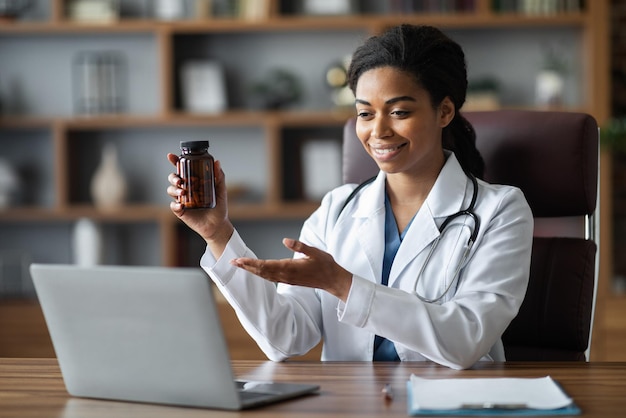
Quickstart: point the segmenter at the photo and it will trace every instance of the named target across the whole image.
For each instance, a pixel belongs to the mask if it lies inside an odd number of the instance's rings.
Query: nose
[[[390,125],[386,118],[382,117],[377,117],[379,118],[374,119],[372,124],[371,137],[378,139],[383,139],[392,136],[393,133]]]

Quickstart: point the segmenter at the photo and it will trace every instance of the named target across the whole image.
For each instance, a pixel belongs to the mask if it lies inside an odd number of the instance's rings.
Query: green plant
[[[553,71],[564,76],[569,73],[569,66],[564,56],[558,52],[558,49],[554,47],[549,47],[546,51],[544,55],[543,60],[542,70]]]
[[[298,102],[302,96],[302,88],[299,78],[293,73],[284,69],[272,69],[261,81],[254,83],[251,87],[252,94],[261,100],[261,105],[267,109],[281,109]]]
[[[469,80],[468,89],[468,93],[473,93],[492,92],[496,93],[499,91],[500,87],[498,80],[494,77],[486,76],[486,77]]]
[[[600,130],[600,142],[603,147],[618,151],[626,151],[626,116],[621,116],[623,117],[611,118]]]

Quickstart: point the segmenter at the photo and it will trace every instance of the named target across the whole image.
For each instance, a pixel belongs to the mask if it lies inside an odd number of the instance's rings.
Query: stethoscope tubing
[[[413,289],[413,294],[426,303],[436,303],[443,299],[449,292],[456,281],[458,287],[458,278],[461,270],[466,261],[479,233],[480,225],[480,218],[474,211],[477,199],[478,189],[478,184],[476,178],[472,174],[468,174],[473,186],[473,193],[471,201],[467,208],[451,215],[446,218],[439,228],[440,235],[436,238],[431,246],[426,258],[416,278]],[[471,218],[473,222],[473,228],[466,224],[461,225],[470,229],[470,236],[467,242],[464,246],[464,250],[461,258],[456,267],[453,275],[445,290],[440,295],[435,298],[427,298],[419,294],[417,287],[424,272],[434,252],[437,247],[445,229],[455,219],[462,216],[467,216]]]
[[[447,295],[451,289],[454,283],[458,281],[459,274],[469,255],[471,249],[477,238],[480,228],[480,218],[474,211],[477,199],[478,191],[478,183],[476,177],[470,173],[466,173],[473,185],[473,191],[472,198],[467,208],[459,211],[447,217],[439,228],[440,235],[436,238],[431,246],[424,263],[420,269],[415,282],[412,293],[425,303],[437,303]],[[473,222],[473,227],[466,224],[461,225],[470,229],[470,236],[467,242],[464,246],[464,252],[458,264],[455,269],[452,279],[442,294],[435,298],[427,298],[419,294],[417,287],[424,272],[445,230],[452,221],[460,216],[467,216],[471,218]],[[350,201],[359,193],[361,189],[375,180],[376,175],[357,186],[348,197],[344,203],[339,213],[341,213]]]

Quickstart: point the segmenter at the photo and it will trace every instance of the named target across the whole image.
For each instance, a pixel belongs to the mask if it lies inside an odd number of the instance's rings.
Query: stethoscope
[[[439,301],[447,295],[458,278],[460,271],[468,258],[471,249],[476,240],[480,227],[480,220],[478,216],[474,211],[478,192],[478,185],[476,177],[469,173],[467,174],[473,185],[473,191],[472,198],[467,208],[448,216],[439,227],[439,235],[434,241],[430,248],[425,261],[420,270],[415,281],[412,293],[425,303],[435,303]],[[466,223],[458,225],[469,229],[470,233],[468,240],[464,247],[462,255],[454,271],[452,278],[444,291],[440,295],[435,298],[427,298],[419,294],[417,290],[418,284],[437,246],[446,229],[451,222],[462,216],[466,216],[472,219],[472,226]],[[375,180],[376,176],[362,183],[353,190],[344,203],[339,213],[340,213],[362,188]]]
[[[480,226],[480,220],[478,216],[474,211],[478,192],[478,186],[476,178],[471,174],[467,174],[473,185],[473,195],[468,207],[448,216],[440,226],[439,229],[440,234],[434,241],[430,248],[425,261],[420,270],[414,283],[413,294],[426,303],[435,303],[439,301],[447,295],[455,282],[457,281],[460,271],[467,259],[478,234]],[[472,226],[465,223],[459,226],[470,229],[470,236],[464,247],[463,253],[454,271],[452,278],[443,293],[437,297],[432,299],[424,297],[418,293],[417,288],[419,282],[427,266],[447,227],[452,221],[462,216],[469,216],[472,220]]]

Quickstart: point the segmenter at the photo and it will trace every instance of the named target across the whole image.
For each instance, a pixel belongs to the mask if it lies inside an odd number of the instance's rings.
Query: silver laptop
[[[238,381],[234,379],[227,347],[208,276],[199,268],[179,268],[112,266],[82,267],[74,265],[31,264],[30,270],[60,366],[67,391],[72,396],[234,410],[254,407],[317,392],[320,386],[312,384]]]

